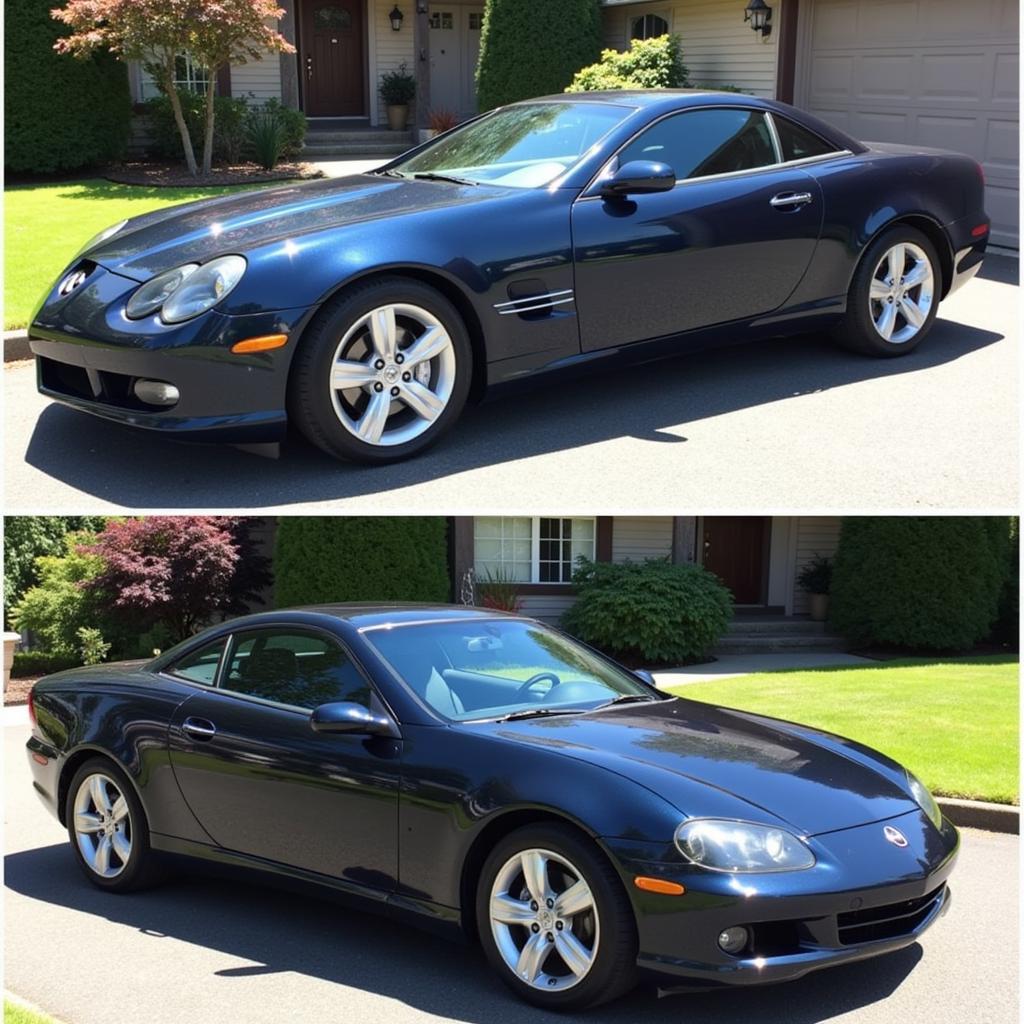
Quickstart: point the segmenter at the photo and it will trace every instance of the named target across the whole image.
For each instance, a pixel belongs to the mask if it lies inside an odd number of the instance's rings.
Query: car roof
[[[276,610],[278,616],[296,612],[320,614],[347,621],[358,629],[383,625],[396,625],[413,623],[455,621],[485,617],[492,618],[508,618],[508,613],[495,610],[463,605],[405,602],[375,602],[371,603],[335,603],[314,605]]]
[[[632,89],[593,91],[553,94],[520,101],[513,105],[526,105],[537,102],[599,102],[648,108],[662,106],[673,109],[715,103],[726,105],[749,105],[759,107],[770,107],[770,103],[762,98],[744,93],[691,89]]]

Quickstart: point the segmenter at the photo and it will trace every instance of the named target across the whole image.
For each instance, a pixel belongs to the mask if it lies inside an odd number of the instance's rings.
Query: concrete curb
[[[29,346],[27,332],[23,329],[13,331],[5,331],[3,337],[3,354],[4,362],[9,362],[30,359],[32,355]]]
[[[944,814],[951,822],[959,827],[965,827],[1010,834],[1019,834],[1020,816],[1020,808],[1016,806],[977,801],[937,797],[936,801]]]

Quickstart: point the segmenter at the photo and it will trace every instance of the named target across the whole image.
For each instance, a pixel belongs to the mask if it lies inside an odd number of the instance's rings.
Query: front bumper
[[[954,827],[946,821],[940,833],[922,813],[912,812],[885,823],[897,826],[910,842],[901,850],[884,841],[881,822],[812,837],[809,842],[817,858],[816,866],[806,871],[763,875],[734,875],[705,871],[686,864],[668,850],[659,860],[629,858],[628,853],[651,853],[628,841],[607,840],[635,906],[640,942],[638,966],[655,975],[663,989],[682,982],[686,988],[753,985],[793,980],[816,970],[892,952],[914,943],[951,905],[947,881],[956,860],[960,840]],[[631,882],[636,874],[676,880],[686,887],[685,895],[670,896],[638,891]],[[746,926],[752,936],[747,948],[737,956],[726,954],[717,946],[718,933],[733,926]]]
[[[124,316],[125,301],[139,283],[82,260],[88,272],[85,282],[69,296],[60,296],[56,287],[44,302],[29,327],[31,349],[36,358],[38,391],[70,407],[119,423],[192,440],[238,443],[265,443],[283,440],[287,426],[286,403],[287,377],[294,341],[279,349],[239,356],[230,351],[235,342],[257,336],[282,333],[297,337],[312,311],[299,309],[228,316],[213,310],[181,325],[166,326],[155,316],[135,322]],[[134,385],[141,378],[173,385],[181,395],[172,407],[151,406],[135,396]]]

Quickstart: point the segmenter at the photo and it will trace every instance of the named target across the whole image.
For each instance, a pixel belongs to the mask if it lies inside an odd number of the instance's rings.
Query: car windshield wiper
[[[375,170],[367,172],[376,176],[385,176],[404,179],[406,176],[401,172],[396,170],[382,169],[380,170]]]
[[[560,709],[546,708],[531,708],[512,712],[498,719],[499,722],[503,722],[534,717],[541,717],[574,714],[579,714],[587,709],[577,708],[564,708]]]
[[[466,185],[479,185],[477,181],[455,175],[435,172],[415,172],[410,176],[418,180],[430,180],[443,181]]]
[[[600,710],[604,708],[627,703],[656,701],[658,698],[649,694],[625,694],[614,698],[593,708],[592,710]]]

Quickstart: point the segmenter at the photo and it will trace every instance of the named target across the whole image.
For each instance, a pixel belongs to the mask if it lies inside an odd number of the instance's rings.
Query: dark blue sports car
[[[551,1009],[577,1009],[619,996],[646,973],[667,989],[776,982],[906,947],[946,912],[959,837],[922,784],[898,764],[849,740],[791,723],[668,696],[637,675],[537,621],[469,608],[417,606],[326,606],[258,614],[214,627],[145,664],[101,666],[58,673],[35,684],[30,703],[35,726],[28,747],[36,792],[67,830],[74,856],[91,883],[116,893],[151,883],[169,858],[263,872],[479,942],[499,976],[525,999]]]
[[[128,424],[187,438],[277,444],[292,420],[311,441],[335,456],[369,462],[389,462],[421,451],[457,419],[465,403],[496,387],[558,371],[576,373],[602,355],[641,359],[800,331],[832,331],[842,343],[873,356],[897,356],[915,349],[933,325],[940,300],[979,270],[989,232],[980,165],[964,155],[885,144],[866,145],[785,104],[745,96],[681,91],[557,95],[501,108],[432,140],[373,173],[216,198],[145,215],[110,227],[82,250],[41,302],[29,326],[41,392],[79,409]]]

